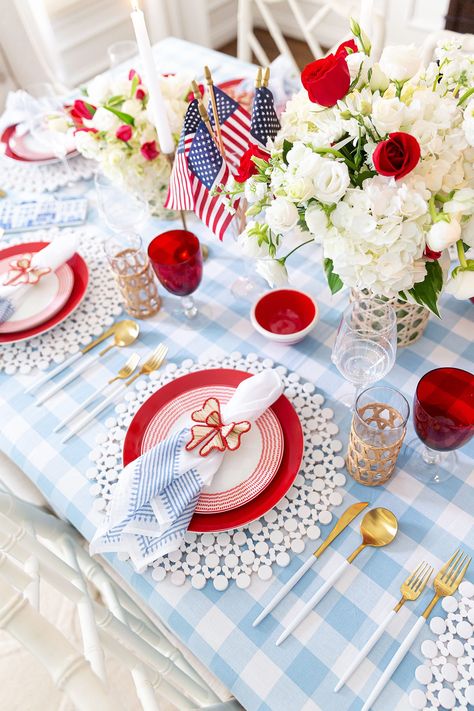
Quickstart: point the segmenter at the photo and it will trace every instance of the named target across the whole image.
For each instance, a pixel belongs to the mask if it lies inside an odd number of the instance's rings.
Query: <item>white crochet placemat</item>
[[[68,183],[91,178],[97,163],[78,155],[68,159],[68,167],[61,162],[47,165],[32,165],[13,160],[3,156],[0,157],[0,188],[6,191],[27,191],[33,193],[51,192],[68,185]]]
[[[182,585],[188,578],[195,588],[201,589],[210,581],[219,592],[225,590],[233,579],[240,588],[247,588],[254,574],[264,581],[272,577],[274,566],[286,567],[290,561],[290,555],[304,552],[308,540],[311,548],[320,535],[319,524],[329,524],[333,518],[329,508],[341,505],[346,477],[340,470],[345,466],[341,455],[342,443],[336,437],[339,428],[332,420],[334,410],[324,405],[324,399],[312,383],[302,381],[298,374],[278,364],[276,368],[281,375],[285,388],[284,392],[294,406],[302,424],[304,436],[304,453],[301,467],[292,487],[276,506],[259,519],[241,528],[223,532],[199,534],[188,532],[180,549],[156,560],[153,564],[152,576],[158,582],[169,576],[172,583]],[[94,465],[87,471],[87,477],[93,481],[89,491],[96,497],[95,506],[96,510],[106,510],[122,468],[122,446],[125,434],[134,415],[143,402],[161,386],[182,375],[206,368],[232,368],[256,374],[275,365],[270,359],[261,360],[255,353],[244,356],[237,352],[223,358],[201,358],[198,363],[188,358],[178,366],[170,362],[165,368],[138,382],[135,389],[128,392],[105,423],[107,431],[97,435],[96,446],[89,456]]]
[[[89,270],[89,281],[85,297],[78,307],[70,314],[66,320],[50,331],[26,341],[0,345],[0,370],[8,374],[20,373],[25,374],[30,373],[34,368],[45,369],[52,363],[59,363],[102,333],[105,328],[110,326],[122,311],[121,297],[107,261],[100,244],[101,238],[100,231],[94,226],[86,225],[78,228],[36,230],[34,233],[26,233],[4,237],[0,243],[0,247],[24,242],[41,241],[50,241],[57,238],[66,240],[79,233],[79,252],[86,262]]]

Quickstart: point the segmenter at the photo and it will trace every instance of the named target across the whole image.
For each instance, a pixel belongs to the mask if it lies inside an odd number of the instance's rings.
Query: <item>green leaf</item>
[[[333,270],[333,261],[328,258],[324,258],[324,269],[328,284],[329,287],[333,295],[339,291],[343,287],[343,283],[341,279]]]
[[[293,145],[289,140],[284,139],[283,146],[283,151],[282,156],[283,162],[287,165],[288,165],[287,156],[288,153],[291,149]]]
[[[115,107],[123,103],[125,99],[126,98],[122,95],[114,95],[107,101],[107,105],[110,106]]]
[[[415,284],[408,292],[417,303],[430,309],[436,316],[440,317],[438,306],[438,298],[443,286],[443,273],[438,261],[426,262],[426,269],[427,273],[423,281]]]
[[[106,105],[103,107],[115,115],[124,123],[131,126],[134,126],[134,118],[129,114],[120,111],[108,105]]]

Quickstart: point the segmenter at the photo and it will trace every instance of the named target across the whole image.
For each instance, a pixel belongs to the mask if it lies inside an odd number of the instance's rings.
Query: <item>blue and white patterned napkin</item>
[[[197,449],[188,452],[185,448],[191,437],[191,421],[188,425],[127,465],[121,474],[115,487],[109,511],[103,524],[99,527],[90,544],[90,554],[106,552],[125,552],[129,554],[136,569],[140,571],[157,558],[179,548],[192,516],[203,487],[210,484],[225,457],[239,457],[239,451],[222,451],[214,450],[204,457],[199,454]],[[221,407],[223,424],[245,421],[253,422],[278,399],[284,389],[281,379],[276,370],[267,370],[241,382],[230,401]]]

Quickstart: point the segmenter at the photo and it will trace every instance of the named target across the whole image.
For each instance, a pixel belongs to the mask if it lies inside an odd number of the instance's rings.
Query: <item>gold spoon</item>
[[[139,332],[139,325],[135,321],[129,320],[125,320],[117,323],[112,331],[113,341],[110,345],[91,358],[87,359],[74,370],[39,397],[35,404],[38,406],[42,404],[62,389],[102,356],[115,347],[125,347],[132,344],[138,338]]]
[[[306,616],[310,611],[325,595],[364,548],[368,546],[379,547],[384,546],[392,542],[398,532],[398,521],[392,512],[384,508],[376,508],[367,512],[361,522],[360,527],[362,542],[353,552],[331,575],[328,579],[308,601],[277,640],[276,645],[281,644]]]
[[[116,376],[109,380],[96,391],[87,398],[53,429],[53,432],[57,432],[65,426],[97,398],[99,394],[105,390],[107,386],[118,380],[129,378],[135,370],[141,357],[136,353],[133,353],[123,366],[119,370]]]

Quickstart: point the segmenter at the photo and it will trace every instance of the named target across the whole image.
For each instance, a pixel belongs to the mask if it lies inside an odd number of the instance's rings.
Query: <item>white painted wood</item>
[[[99,680],[91,671],[86,661],[63,636],[34,609],[23,596],[2,578],[0,578],[0,597],[2,604],[0,611],[0,626],[9,632],[42,662],[51,675],[57,687],[68,696],[78,711],[118,711],[123,708],[117,698],[111,693],[107,693]]]

